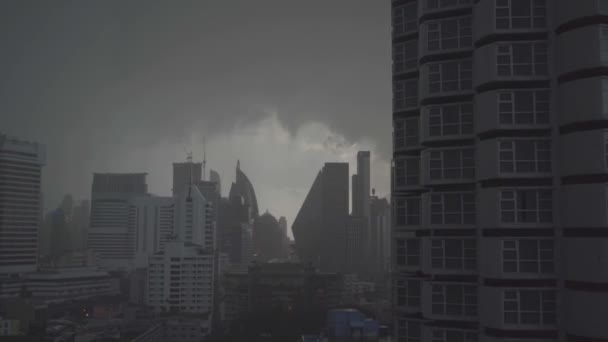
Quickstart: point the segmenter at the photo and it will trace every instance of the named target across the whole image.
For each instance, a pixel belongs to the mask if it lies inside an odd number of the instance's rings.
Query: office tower
[[[367,222],[365,218],[361,217],[349,216],[347,221],[345,238],[346,236],[346,259],[347,267],[344,273],[353,274],[358,277],[365,273],[367,265],[369,261],[367,251],[368,253],[368,241],[366,240],[367,234]]]
[[[46,161],[46,156],[44,146],[34,142],[25,141],[18,138],[0,134],[0,251],[0,275],[25,273],[35,271],[38,258],[38,236],[40,228],[42,208],[41,197],[41,181],[42,167]]]
[[[379,283],[386,284],[390,269],[390,249],[391,244],[390,233],[391,229],[390,220],[390,204],[386,198],[378,198],[375,194],[371,196],[370,209],[369,230],[370,234],[369,238],[370,252],[368,259],[368,265],[372,278]],[[372,189],[372,193],[376,192]]]
[[[136,226],[134,222],[136,216],[136,212],[129,202],[135,197],[147,197],[146,173],[121,174],[117,173],[94,173],[91,198],[91,210],[90,225],[87,240],[87,247],[92,250],[99,256],[101,266],[109,269],[129,268],[135,256],[136,234]]]
[[[183,162],[173,163],[173,184],[172,188],[173,196],[177,196],[177,193],[183,189],[185,185],[195,183],[202,180],[202,163],[195,163],[190,160],[189,161]]]
[[[181,241],[169,241],[162,251],[156,253],[149,258],[147,294],[146,304],[151,306],[158,312],[165,312],[175,314],[197,314],[203,316],[205,320],[211,321],[211,317],[213,305],[213,253],[199,245]]]
[[[129,200],[129,210],[132,214],[132,218],[129,222],[129,230],[135,233],[134,259],[133,262],[135,268],[147,267],[148,256],[163,249],[166,243],[174,238],[174,231],[175,199],[170,197],[144,196],[146,197],[135,197]]]
[[[502,340],[598,341],[607,339],[608,270],[605,259],[607,242],[606,177],[608,168],[605,126],[608,113],[606,70],[608,59],[607,1],[533,0],[424,0],[416,1],[392,1],[393,29],[393,101],[394,145],[393,206],[395,325],[398,341]]]
[[[318,174],[297,215],[292,226],[292,231],[294,235],[297,253],[301,261],[307,263],[312,263],[323,271],[343,272],[347,269],[346,252],[346,232],[348,216],[349,176],[348,163],[326,163]]]
[[[370,151],[359,151],[357,154],[357,173],[352,176],[352,215],[360,217],[369,217],[370,199]]]
[[[253,186],[251,182],[246,175],[240,168],[240,162],[237,162],[235,182],[232,183],[228,198],[222,198],[220,201],[220,210],[218,218],[218,222],[220,235],[219,248],[220,252],[228,254],[231,266],[237,268],[246,269],[253,257],[253,245],[252,226],[254,221],[258,216],[258,209],[257,200]]]

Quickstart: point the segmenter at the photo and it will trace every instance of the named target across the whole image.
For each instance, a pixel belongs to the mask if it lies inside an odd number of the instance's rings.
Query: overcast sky
[[[148,172],[149,189],[155,194],[169,195],[171,187],[171,162],[185,160],[186,151],[193,151],[195,159],[202,159],[202,140],[206,137],[208,166],[221,173],[224,196],[234,178],[237,158],[255,186],[261,211],[268,209],[276,216],[286,216],[290,226],[318,171],[326,161],[349,161],[352,174],[357,149],[372,150],[372,184],[381,196],[389,193],[390,125],[390,4],[388,0],[286,0],[108,1],[40,1],[0,0],[0,132],[41,142],[48,147],[43,186],[47,210],[55,206],[64,193],[71,193],[78,199],[89,198],[93,172]]]

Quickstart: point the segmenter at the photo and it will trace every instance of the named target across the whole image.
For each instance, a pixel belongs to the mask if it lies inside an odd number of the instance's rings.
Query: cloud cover
[[[38,141],[47,145],[48,163],[45,172],[44,191],[52,205],[66,191],[80,197],[88,196],[92,172],[148,171],[151,190],[163,194],[170,188],[170,163],[184,158],[186,149],[197,151],[200,159],[202,136],[208,140],[209,167],[222,171],[225,192],[234,177],[233,170],[237,158],[247,159],[243,166],[254,182],[262,208],[267,207],[276,215],[296,211],[322,162],[343,158],[349,161],[355,148],[372,148],[378,162],[378,188],[388,191],[390,147],[390,1],[349,0],[169,1],[14,1],[0,2],[0,40],[4,45],[0,60],[0,131]],[[278,181],[266,184],[267,177]],[[269,136],[260,138],[259,131]]]

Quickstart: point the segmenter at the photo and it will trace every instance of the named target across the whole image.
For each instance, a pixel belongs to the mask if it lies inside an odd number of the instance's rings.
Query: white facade
[[[159,312],[167,312],[211,315],[213,307],[213,279],[214,275],[213,268],[214,264],[212,251],[206,250],[199,245],[177,241],[171,241],[166,244],[164,250],[149,257],[147,292],[146,303]]]
[[[36,270],[38,255],[38,237],[40,228],[42,207],[41,198],[41,170],[46,161],[45,148],[39,144],[0,134],[0,275],[31,272]]]
[[[173,227],[174,222],[175,202],[174,198],[170,197],[138,197],[130,200],[130,210],[134,210],[134,219],[128,223],[134,224],[135,240],[135,255],[134,268],[146,267],[148,262],[148,256],[162,250],[166,242],[170,240],[174,234]]]
[[[393,284],[395,331],[399,341],[578,341],[608,341],[608,327],[604,322],[608,314],[608,190],[608,132],[608,0],[392,0],[394,162],[393,185]]]
[[[178,240],[199,245],[211,250],[215,248],[215,224],[212,213],[213,208],[210,202],[206,200],[196,185],[189,184],[179,191],[175,200],[175,209],[174,220],[175,234]]]

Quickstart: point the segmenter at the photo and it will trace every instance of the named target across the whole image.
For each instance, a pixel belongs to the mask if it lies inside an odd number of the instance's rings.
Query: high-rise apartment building
[[[46,161],[45,147],[39,144],[0,134],[0,275],[25,273],[35,271],[38,258],[38,239],[41,221],[42,204],[41,199],[41,179],[42,167]]]
[[[213,261],[214,257],[212,252],[199,245],[181,241],[171,241],[166,244],[164,249],[149,257],[149,261],[146,303],[159,312],[163,311],[176,314],[193,314],[206,315],[206,320],[210,322],[213,308],[213,286],[214,282]]]
[[[608,0],[392,0],[394,165],[393,170],[393,278],[395,330],[397,341],[608,341],[608,325],[604,324],[608,313],[608,211],[606,205],[608,198],[608,138]]]
[[[144,196],[133,198],[129,200],[129,211],[132,217],[129,221],[129,230],[134,231],[135,235],[135,242],[134,249],[135,257],[133,261],[135,268],[143,268],[147,267],[149,256],[163,249],[166,243],[174,238],[174,223],[175,199],[171,197]]]

